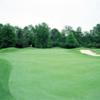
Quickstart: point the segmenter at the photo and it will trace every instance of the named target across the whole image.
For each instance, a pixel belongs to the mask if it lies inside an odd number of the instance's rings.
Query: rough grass
[[[0,53],[0,57],[3,59],[7,60],[12,66],[12,70],[10,76],[9,83],[10,91],[13,97],[17,100],[99,100],[100,98],[100,57],[94,57],[82,54],[80,54],[79,49],[62,49],[58,48],[50,49],[35,49],[31,48],[21,49],[16,51],[16,49],[11,48],[9,53],[9,49],[2,53]],[[10,93],[4,93],[6,97]],[[4,77],[10,75],[3,74]],[[8,80],[9,79],[7,78],[3,78],[6,80]],[[3,64],[1,62],[0,68]],[[2,99],[0,98],[0,100],[4,100]],[[0,92],[3,91],[2,89]],[[8,81],[7,81],[7,85],[8,83]],[[5,83],[6,83],[6,82],[2,82]]]

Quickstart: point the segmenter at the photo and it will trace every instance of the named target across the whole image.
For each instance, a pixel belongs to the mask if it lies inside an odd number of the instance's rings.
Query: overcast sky
[[[60,29],[60,30],[64,28],[65,25],[69,25],[73,27],[74,29],[79,26],[80,26],[84,29],[82,30],[88,30],[92,28],[92,27],[98,23],[100,23],[100,0],[0,0],[0,23],[6,24],[4,23],[9,23],[12,25],[17,25],[23,27],[23,26],[31,24],[34,25],[42,22],[46,22],[49,26],[53,28],[54,27]]]

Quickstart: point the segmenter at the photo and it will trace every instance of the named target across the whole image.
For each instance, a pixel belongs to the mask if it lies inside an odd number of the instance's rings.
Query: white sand
[[[93,56],[100,56],[100,54],[96,54],[96,53],[90,50],[81,50],[79,51],[83,54],[85,54]]]

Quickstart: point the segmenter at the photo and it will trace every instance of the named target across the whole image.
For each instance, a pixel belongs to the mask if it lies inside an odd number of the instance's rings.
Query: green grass
[[[14,98],[13,100],[99,100],[100,98],[100,57],[94,57],[82,54],[79,51],[79,49],[62,49],[58,48],[48,49],[36,49],[32,48],[20,49],[11,48],[9,49],[4,49],[0,51],[0,73],[0,96],[1,94],[0,100],[12,100],[12,98]],[[8,95],[10,99],[3,99],[3,97],[8,98]],[[4,85],[4,90],[3,88]]]
[[[11,69],[11,65],[8,63],[9,62],[3,59],[0,59],[0,100],[13,100],[9,90],[9,77]]]

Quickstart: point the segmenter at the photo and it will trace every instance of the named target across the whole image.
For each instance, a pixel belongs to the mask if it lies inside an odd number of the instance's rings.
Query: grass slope
[[[12,100],[12,97],[9,90],[9,84],[8,86],[9,82],[8,84],[9,80],[9,77],[11,69],[11,66],[6,60],[0,59],[0,100]]]
[[[21,49],[17,49],[9,48],[11,49],[3,50],[1,51],[0,56],[4,59],[8,61],[13,66],[9,81],[9,84],[10,90],[12,94],[16,100],[99,100],[100,98],[100,57],[94,57],[86,55],[80,54],[79,50],[77,49],[70,49],[72,50],[56,48],[52,49],[35,49],[31,48]]]

